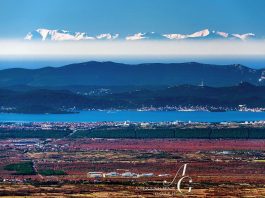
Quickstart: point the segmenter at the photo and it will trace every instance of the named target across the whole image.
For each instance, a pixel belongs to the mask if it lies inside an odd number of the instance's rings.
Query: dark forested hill
[[[53,87],[60,86],[72,86],[76,85],[89,86],[141,86],[150,85],[154,86],[169,85],[179,85],[183,84],[198,85],[203,81],[207,86],[230,86],[235,85],[243,81],[258,85],[264,84],[263,70],[252,69],[241,65],[231,65],[221,66],[197,63],[193,62],[187,63],[181,63],[163,64],[155,63],[134,65],[130,65],[111,62],[87,62],[85,63],[73,64],[57,68],[49,67],[38,69],[20,69],[16,68],[12,69],[0,70],[0,86],[3,87],[20,85],[27,86]]]
[[[238,108],[239,105],[245,105],[248,107],[260,107],[265,108],[265,86],[255,86],[248,83],[242,83],[237,86],[225,87],[213,87],[203,86],[183,85],[154,90],[150,89],[145,89],[120,93],[116,93],[96,96],[87,96],[78,94],[65,90],[47,90],[45,89],[25,91],[12,91],[4,89],[0,89],[0,106],[2,112],[39,113],[64,113],[70,110],[95,109],[133,109],[145,107],[160,107],[173,106],[184,107],[199,106],[207,108],[212,107],[222,109],[233,109]]]

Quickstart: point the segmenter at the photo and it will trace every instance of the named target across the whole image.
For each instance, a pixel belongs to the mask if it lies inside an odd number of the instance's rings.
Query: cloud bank
[[[74,42],[52,42],[30,41],[0,40],[0,56],[40,56],[44,57],[55,56],[118,56],[201,56],[199,55],[208,56],[216,56],[220,55],[224,56],[249,55],[265,55],[265,40],[253,41],[180,41],[172,42],[162,41],[139,41],[135,42],[105,41]]]

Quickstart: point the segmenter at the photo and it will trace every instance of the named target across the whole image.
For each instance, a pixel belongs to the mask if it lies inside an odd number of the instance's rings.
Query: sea
[[[98,110],[94,111],[80,111],[79,113],[71,114],[29,114],[7,113],[0,113],[0,122],[123,122],[127,121],[134,122],[173,122],[177,121],[188,122],[207,122],[211,123],[218,122],[240,122],[261,121],[265,120],[265,112],[248,112],[236,111],[218,112],[196,111],[190,111],[186,112],[182,111],[145,111],[127,110],[121,111],[117,110],[113,111],[106,111],[108,110],[101,111]]]

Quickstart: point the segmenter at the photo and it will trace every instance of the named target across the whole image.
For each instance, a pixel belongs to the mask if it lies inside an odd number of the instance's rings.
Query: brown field
[[[146,140],[112,139],[51,139],[47,141],[34,139],[34,143],[18,144],[19,140],[0,140],[0,196],[12,197],[16,196],[47,197],[150,197],[265,197],[265,140],[185,140],[153,139]],[[190,176],[193,180],[191,193],[181,194],[175,190],[162,189],[164,180],[171,181],[179,168],[183,163],[188,163],[186,175]],[[24,161],[32,161],[37,172],[44,169],[63,170],[67,175],[54,176],[36,175],[15,175],[13,171],[3,170],[6,165]],[[151,177],[124,177],[120,176],[100,178],[87,178],[87,172],[116,172],[121,174],[125,172],[137,173],[139,175],[147,173],[153,173]],[[184,183],[185,190],[188,183]]]

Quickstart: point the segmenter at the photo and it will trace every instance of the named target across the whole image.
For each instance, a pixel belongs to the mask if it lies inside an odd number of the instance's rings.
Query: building
[[[106,175],[102,172],[88,172],[87,175],[87,177],[92,178],[104,178],[105,176]]]

